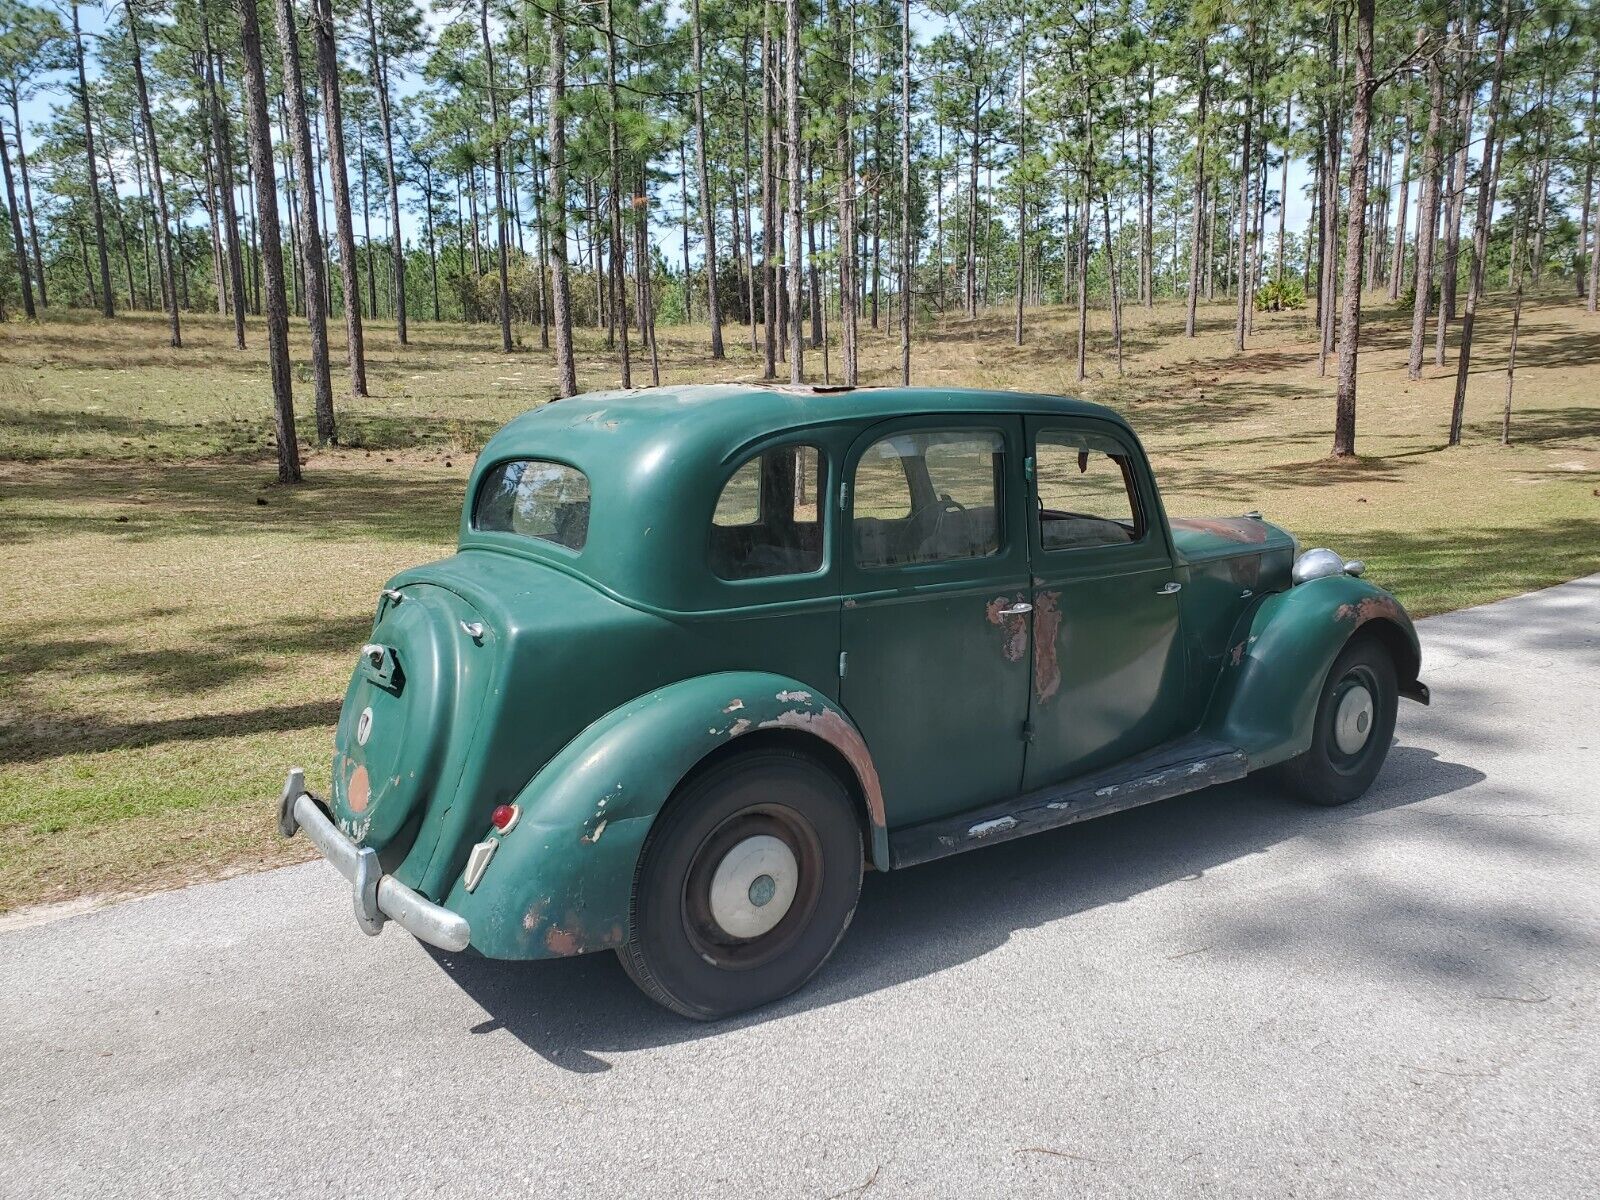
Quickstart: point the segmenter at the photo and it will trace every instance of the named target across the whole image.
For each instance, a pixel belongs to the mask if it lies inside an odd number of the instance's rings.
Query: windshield
[[[549,460],[527,459],[501,463],[484,477],[473,510],[473,528],[480,531],[512,533],[548,541],[575,551],[582,549],[586,541],[590,509],[590,485],[587,476],[575,468]]]

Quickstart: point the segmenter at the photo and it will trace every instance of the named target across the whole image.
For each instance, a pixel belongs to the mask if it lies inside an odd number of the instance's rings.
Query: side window
[[[1040,519],[1041,546],[1048,551],[1134,543],[1143,537],[1144,525],[1128,451],[1111,438],[1064,431],[1045,431],[1038,434],[1035,450],[1035,476]]]
[[[714,572],[723,579],[738,580],[808,573],[821,568],[823,553],[820,498],[825,484],[822,453],[815,445],[792,445],[766,450],[744,463],[727,482],[719,498],[712,521],[710,559]]]
[[[874,443],[858,461],[853,486],[853,539],[857,564],[866,567],[888,567],[981,557],[997,553],[1001,544],[1000,502],[1004,465],[1004,438],[997,432],[981,430],[899,432]]]

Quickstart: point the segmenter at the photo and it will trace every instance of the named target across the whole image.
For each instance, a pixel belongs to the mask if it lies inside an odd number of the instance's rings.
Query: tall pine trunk
[[[1206,57],[1207,39],[1202,35],[1198,50],[1198,66],[1199,82],[1196,127],[1197,133],[1195,152],[1196,157],[1190,254],[1190,272],[1186,305],[1185,336],[1192,338],[1196,336],[1196,315],[1202,276],[1206,221],[1205,213],[1207,180],[1205,175],[1206,129],[1210,76]]]
[[[260,185],[256,191],[256,212],[265,253],[261,256],[264,276],[268,358],[274,397],[279,482],[287,484],[302,480],[295,426],[288,341],[288,317],[265,75],[255,0],[234,0],[240,21],[240,47],[244,65],[248,149],[253,173]]]
[[[481,34],[485,58],[493,143],[495,224],[497,239],[498,301],[497,311],[501,334],[501,352],[510,354],[513,348],[510,321],[508,265],[508,242],[506,220],[504,156],[499,121],[499,105],[495,74],[495,64],[488,22],[488,0],[481,0],[479,9]]]
[[[552,0],[549,12],[550,36],[550,87],[549,120],[550,188],[547,198],[550,260],[552,276],[552,315],[559,396],[566,397],[577,394],[567,242],[566,71],[567,66],[565,0]]]
[[[1375,0],[1356,0],[1355,73],[1351,129],[1351,158],[1339,351],[1335,427],[1332,455],[1338,458],[1355,455],[1357,380],[1362,289],[1362,272],[1366,230],[1371,112],[1376,82],[1373,63],[1374,47]]]
[[[316,67],[327,136],[327,168],[331,183],[338,243],[342,298],[346,322],[348,367],[352,396],[363,397],[368,395],[357,267],[358,262],[346,160],[336,45],[331,0],[312,0]]]
[[[705,263],[712,358],[719,361],[725,357],[717,278],[716,209],[711,190],[706,140],[704,89],[703,37],[700,0],[692,0],[692,48],[695,77],[694,111],[697,177],[705,247]]]
[[[85,156],[90,206],[95,230],[102,316],[113,318],[115,313],[110,277],[109,259],[99,186],[92,118],[85,66],[85,59],[78,10],[78,0],[72,0],[71,11],[79,97],[83,124]]]
[[[392,266],[398,341],[402,346],[408,343],[404,250],[401,234],[398,181],[396,176],[389,92],[387,56],[380,48],[372,0],[362,0],[368,34],[370,71],[378,102],[380,121],[385,153],[386,177],[390,209]]]
[[[803,296],[803,188],[800,107],[800,62],[802,51],[800,35],[799,0],[786,0],[786,124],[788,195],[788,251],[786,255],[790,362],[790,380],[792,384],[802,384],[804,340],[801,319]]]
[[[1412,332],[1408,362],[1408,378],[1420,379],[1427,323],[1433,290],[1436,232],[1441,186],[1441,168],[1440,141],[1444,105],[1442,71],[1440,60],[1441,49],[1437,48],[1428,57],[1429,116],[1424,138],[1421,189],[1418,202],[1417,244]]]
[[[12,232],[14,255],[19,277],[25,315],[30,319],[35,319],[37,315],[34,303],[30,264],[16,197],[9,154],[3,132],[0,132],[0,172],[3,172],[7,205]]]
[[[607,135],[609,152],[611,292],[614,318],[620,333],[620,369],[621,385],[624,389],[632,387],[625,271],[625,255],[622,230],[620,141],[618,125],[619,111],[616,59],[616,34],[611,0],[603,0],[603,9],[608,107],[607,112]]]
[[[1507,42],[1511,21],[1511,0],[1502,0],[1488,107],[1472,246],[1473,251],[1468,296],[1462,319],[1456,381],[1451,413],[1448,446],[1460,445],[1476,312],[1482,288],[1490,220],[1493,210],[1500,163],[1499,137],[1500,102]]]
[[[293,160],[298,172],[302,260],[305,279],[304,306],[310,336],[316,422],[318,443],[325,445],[336,442],[337,434],[330,373],[326,302],[326,271],[316,198],[316,179],[303,86],[297,17],[292,0],[275,0],[275,23],[282,61],[282,74]],[[268,258],[277,259],[270,238],[267,242]]]

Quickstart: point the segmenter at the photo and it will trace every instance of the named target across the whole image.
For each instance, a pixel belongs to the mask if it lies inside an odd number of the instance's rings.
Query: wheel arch
[[[1344,575],[1313,580],[1267,597],[1242,617],[1231,638],[1202,727],[1207,734],[1246,751],[1252,770],[1293,758],[1310,747],[1317,702],[1328,670],[1352,637],[1369,636],[1379,641],[1394,660],[1402,694],[1426,693],[1417,681],[1421,649],[1411,619],[1395,597],[1363,579]]]
[[[504,836],[472,893],[457,879],[446,902],[472,924],[474,949],[490,957],[519,959],[561,956],[620,946],[625,934],[632,884],[639,854],[660,811],[691,775],[742,751],[779,743],[801,750],[839,776],[861,811],[870,861],[880,870],[888,869],[888,841],[879,779],[863,737],[842,710],[821,692],[791,678],[764,672],[722,672],[679,681],[634,699],[595,721],[547,763],[517,796],[518,822]]]

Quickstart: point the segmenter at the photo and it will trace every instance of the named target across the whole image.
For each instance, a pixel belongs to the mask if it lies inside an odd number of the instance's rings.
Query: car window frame
[[[706,575],[716,587],[737,589],[782,587],[802,583],[812,583],[831,574],[835,499],[837,492],[834,456],[823,438],[808,430],[793,430],[742,448],[742,457],[730,458],[716,477],[717,482],[702,527],[702,561]],[[753,461],[773,451],[788,447],[809,447],[816,451],[821,478],[817,488],[818,517],[821,527],[821,551],[817,568],[808,571],[756,576],[742,579],[723,577],[715,568],[712,551],[717,509],[726,488],[733,478]],[[758,481],[758,506],[760,501]]]
[[[1130,433],[1113,423],[1086,418],[1030,413],[1027,422],[1027,509],[1029,553],[1040,563],[1048,562],[1056,564],[1081,563],[1084,570],[1141,562],[1172,559],[1173,553],[1162,506],[1143,449]],[[1132,541],[1091,546],[1045,548],[1043,542],[1039,500],[1038,441],[1053,430],[1114,441],[1128,457],[1135,497],[1143,527],[1142,537]]]
[[[1026,570],[1028,539],[1022,471],[1025,443],[1021,413],[969,411],[917,414],[892,418],[861,428],[840,467],[840,532],[833,540],[845,589],[858,594],[899,592],[1008,576]],[[855,561],[855,477],[861,460],[875,443],[899,433],[969,432],[994,433],[1002,438],[1004,461],[998,478],[1002,488],[997,507],[1000,527],[1000,546],[994,554],[921,563],[865,566]]]
[[[481,539],[483,544],[504,546],[517,551],[551,551],[567,559],[580,559],[593,540],[595,490],[594,481],[587,471],[569,458],[558,455],[521,453],[505,455],[474,469],[475,482],[463,508],[461,521],[463,538]],[[476,520],[479,498],[493,476],[503,467],[518,462],[541,462],[566,467],[582,476],[588,488],[590,508],[584,544],[577,549],[555,540],[509,530],[484,529],[478,526]]]

